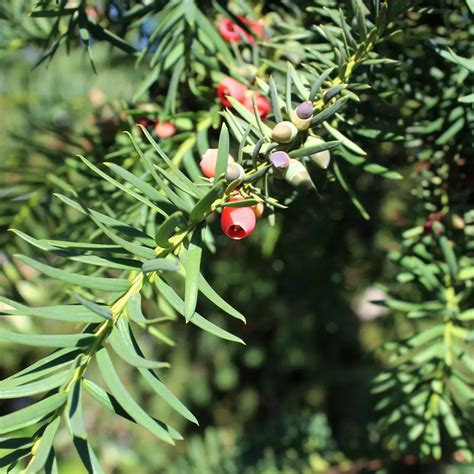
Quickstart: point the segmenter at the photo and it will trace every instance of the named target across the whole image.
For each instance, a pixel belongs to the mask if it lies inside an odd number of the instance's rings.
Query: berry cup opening
[[[246,237],[247,234],[245,230],[242,226],[236,224],[232,224],[234,225],[229,226],[228,231],[227,233],[229,237],[235,240],[239,240],[245,237]]]

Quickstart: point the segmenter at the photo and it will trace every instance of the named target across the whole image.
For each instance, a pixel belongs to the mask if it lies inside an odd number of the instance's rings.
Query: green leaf
[[[297,92],[300,98],[300,99],[304,101],[306,97],[307,97],[309,92],[306,87],[303,83],[300,77],[296,72],[294,68],[291,63],[288,62],[288,68],[291,75],[292,81],[294,84]]]
[[[463,96],[458,98],[458,102],[470,104],[474,103],[474,93]]]
[[[217,199],[221,198],[224,190],[224,181],[217,181],[214,185],[197,203],[191,211],[189,218],[192,223],[198,223],[205,219],[207,215],[211,210],[212,205]]]
[[[463,130],[465,123],[465,117],[461,117],[453,123],[443,134],[441,134],[435,142],[438,145],[444,145],[454,138],[457,134]]]
[[[460,269],[458,276],[459,279],[462,280],[467,280],[474,279],[474,266],[470,266],[472,267],[468,267]]]
[[[112,311],[106,306],[95,303],[85,298],[80,295],[75,295],[75,297],[78,301],[80,303],[94,313],[101,317],[101,321],[104,319],[108,320],[112,320]]]
[[[338,163],[334,160],[334,169],[335,175],[342,187],[349,195],[354,205],[359,211],[364,219],[371,220],[369,215],[354,193],[345,180],[342,174]]]
[[[257,133],[259,132],[259,126],[256,118],[254,114],[247,109],[244,105],[239,102],[234,98],[229,95],[227,98],[231,104],[233,109],[237,111],[239,115],[241,115],[244,120],[250,124],[251,124]],[[271,129],[265,124],[261,124],[265,137],[271,137]]]
[[[185,282],[185,300],[184,315],[187,324],[191,320],[195,312],[197,303],[199,284],[200,269],[202,254],[202,243],[200,239],[198,239],[199,230],[194,232],[193,238],[188,246],[186,259],[184,265],[186,273]]]
[[[322,111],[316,115],[311,119],[311,127],[315,127],[319,125],[333,117],[346,103],[350,99],[347,95],[346,97],[342,97],[338,99],[335,103],[328,107],[327,107]]]
[[[60,194],[55,194],[59,199],[68,205],[91,218],[102,231],[106,235],[114,242],[133,255],[145,259],[151,259],[155,257],[155,253],[152,249],[128,241],[116,235],[110,228],[118,230],[130,236],[138,238],[151,247],[155,246],[155,242],[144,233],[130,226],[123,222],[89,208],[85,208],[80,204],[69,198]]]
[[[76,8],[60,8],[58,9],[44,9],[34,10],[30,12],[30,17],[45,18],[50,18],[64,16],[70,16],[76,12]]]
[[[159,68],[154,68],[147,74],[138,86],[135,91],[132,100],[134,102],[138,102],[141,96],[147,92],[153,84],[158,80],[160,72]]]
[[[229,147],[229,136],[227,126],[223,122],[221,129],[219,137],[217,158],[216,163],[215,173],[215,177],[218,179],[226,173],[228,163]]]
[[[103,474],[103,470],[96,456],[87,440],[87,434],[83,423],[82,400],[82,391],[83,379],[78,379],[69,394],[67,408],[67,415],[66,419],[69,430],[73,437],[73,442],[78,453],[87,471],[92,474]]]
[[[20,231],[13,230],[14,233],[29,243],[44,251],[47,251],[56,255],[64,257],[71,260],[102,267],[129,270],[135,270],[139,267],[139,263],[134,260],[126,259],[121,259],[110,257],[105,258],[94,255],[78,255],[77,253],[61,249],[56,248],[53,243],[55,241],[39,240],[34,238]]]
[[[74,437],[73,442],[78,453],[88,473],[93,474],[105,474],[96,456],[87,440],[83,438],[78,437]]]
[[[177,412],[190,421],[198,425],[199,424],[196,418],[185,406],[180,400],[176,398],[174,394],[162,383],[158,376],[151,371],[143,368],[140,368],[139,370],[141,374],[148,383],[153,390],[161,397]]]
[[[80,350],[76,349],[65,348],[57,350],[28,367],[0,382],[0,387],[15,386],[35,380],[40,378],[67,365],[71,364],[81,352]]]
[[[342,145],[346,147],[353,152],[362,156],[366,156],[366,152],[344,135],[338,130],[333,127],[326,122],[324,122],[323,125],[326,129],[335,139],[341,141]]]
[[[87,435],[83,420],[82,405],[82,379],[77,379],[74,383],[72,387],[69,391],[67,402],[66,421],[69,430],[73,437],[78,437],[83,439],[87,438]]]
[[[42,434],[39,442],[35,447],[35,452],[26,469],[24,474],[36,473],[44,467],[52,448],[53,442],[61,420],[60,416],[57,416],[53,421],[49,422],[46,428]]]
[[[292,81],[289,63],[287,63],[286,79],[285,88],[285,104],[286,110],[288,117],[290,117],[293,110],[292,101]]]
[[[105,349],[102,349],[97,352],[96,357],[99,369],[105,382],[114,396],[125,411],[131,416],[134,421],[149,431],[160,439],[172,445],[175,444],[167,426],[162,423],[159,423],[149,416],[131,396],[121,382],[109,356]]]
[[[140,128],[149,142],[160,157],[166,164],[175,177],[179,179],[180,183],[193,193],[199,194],[199,189],[180,169],[164,152],[145,127],[139,125]],[[143,154],[140,156],[143,157]]]
[[[0,416],[0,434],[4,434],[35,424],[60,407],[65,403],[67,396],[63,391],[50,396],[27,407],[16,411],[7,415]]]
[[[154,166],[163,177],[165,179],[171,184],[177,188],[177,192],[179,190],[188,195],[194,198],[199,198],[202,194],[197,186],[193,185],[194,186],[189,186],[188,184],[183,182],[180,178],[173,174],[167,171],[161,167],[155,164]]]
[[[10,465],[10,469],[3,472],[11,473],[11,466],[13,466],[20,460],[28,456],[31,452],[31,448],[27,448],[22,448],[18,449],[0,457],[0,467],[5,467]]]
[[[380,165],[373,163],[371,164],[367,164],[363,167],[366,172],[377,175],[380,175],[386,179],[397,180],[403,179],[403,178],[398,172],[392,171]]]
[[[176,260],[172,260],[168,258],[157,258],[143,263],[142,270],[144,273],[148,273],[158,271],[171,271],[175,272],[179,270],[179,262]]]
[[[143,193],[146,197],[160,205],[164,204],[169,206],[170,202],[161,192],[148,183],[137,177],[129,171],[114,163],[104,162],[104,165],[111,169],[118,175],[136,188]],[[168,215],[163,211],[159,212],[166,217]],[[127,135],[131,136],[130,134]]]
[[[126,362],[131,365],[136,367],[151,368],[165,368],[169,367],[169,363],[157,361],[149,360],[140,356],[131,345],[127,343],[127,338],[123,336],[125,331],[130,331],[128,324],[123,318],[119,318],[116,329],[115,327],[108,339],[108,341],[116,354]]]
[[[47,307],[27,307],[16,302],[0,296],[0,302],[12,307],[14,309],[0,309],[0,314],[37,317],[44,319],[56,320],[65,322],[84,323],[95,323],[103,321],[103,317],[100,317],[81,305],[59,305]]]
[[[342,91],[343,91],[346,86],[345,84],[340,84],[332,86],[328,91],[326,91],[323,98],[324,102],[328,102]]]
[[[104,172],[94,165],[84,157],[79,155],[79,157],[82,161],[85,164],[93,171],[98,175],[122,191],[128,194],[137,200],[141,202],[159,213],[159,214],[166,215],[158,206],[148,199],[137,193],[113,178]]]
[[[214,26],[209,20],[201,11],[200,9],[196,9],[196,21],[198,26],[209,38],[211,42],[216,48],[219,53],[222,54],[222,58],[226,65],[231,65],[235,64],[235,58],[231,53],[226,42],[223,39],[220,34],[216,31]]]
[[[218,307],[233,317],[237,318],[245,323],[246,321],[245,317],[228,303],[215,291],[201,273],[199,276],[199,290],[201,293]],[[187,255],[184,251],[180,256],[186,262]]]
[[[233,202],[228,201],[223,203],[220,207],[224,208],[225,207],[237,208],[244,207],[253,206],[263,201],[254,198],[250,198],[248,199],[244,199],[237,201],[231,201]]]
[[[124,292],[128,290],[130,283],[128,280],[116,278],[107,278],[87,276],[81,275],[60,270],[22,255],[18,255],[17,258],[27,265],[52,278],[67,282],[67,283],[87,288],[111,292]]]
[[[129,252],[136,257],[146,260],[154,257],[155,255],[154,251],[151,249],[128,241],[118,236],[113,232],[105,225],[100,222],[94,215],[94,213],[91,213],[91,218],[104,234],[110,238],[114,242],[120,245]],[[125,227],[121,226],[116,227],[122,231],[123,231]],[[153,247],[155,243],[153,242]]]
[[[243,340],[224,330],[212,323],[197,313],[195,313],[190,322],[203,330],[223,339],[240,343],[245,345]],[[173,307],[178,313],[184,316],[184,302],[169,285],[159,278],[156,278],[155,282],[161,294]]]
[[[29,437],[21,437],[19,438],[10,437],[6,438],[0,438],[0,450],[15,449],[31,446],[34,442],[33,438]],[[1,463],[0,466],[1,468]]]
[[[83,379],[83,386],[86,391],[97,401],[103,406],[112,412],[134,423],[136,423],[134,419],[127,413],[119,403],[117,399],[106,391],[90,380],[86,379]]]
[[[474,308],[470,308],[462,312],[458,315],[458,319],[462,321],[474,321]]]
[[[182,74],[185,69],[186,65],[186,61],[184,59],[184,51],[179,51],[179,47],[174,50],[176,57],[179,58],[176,64],[174,65],[172,74],[168,84],[168,89],[165,100],[164,109],[167,112],[171,112],[171,114],[176,114],[176,97],[178,90],[179,83]],[[167,56],[167,60],[171,58],[171,53]],[[184,49],[184,45],[181,47]]]
[[[155,240],[158,245],[163,248],[169,248],[173,246],[173,243],[169,239],[174,236],[176,232],[176,228],[182,227],[185,222],[183,213],[181,211],[177,211],[168,217],[167,217],[163,223],[161,223],[156,232]]]
[[[269,88],[270,98],[272,106],[272,110],[275,118],[275,121],[278,123],[282,121],[283,119],[281,113],[279,102],[279,98],[276,86],[274,80],[272,76],[270,76],[269,83]]]
[[[198,424],[197,419],[172,393],[161,381],[159,377],[151,370],[144,368],[139,368],[139,371],[144,378],[155,392],[167,402],[170,406],[184,417],[194,423]],[[130,331],[125,331],[124,336],[129,346],[133,347],[139,356],[143,357],[143,354],[138,345],[138,344],[133,335]]]
[[[5,388],[2,386],[3,382],[0,382],[0,399],[12,399],[16,398],[27,397],[41,393],[44,393],[60,386],[67,382],[70,375],[68,371],[65,371],[55,374],[49,377],[43,378],[41,380],[9,388]]]
[[[124,40],[109,30],[101,26],[95,22],[88,21],[87,26],[93,37],[98,40],[104,40],[110,43],[125,52],[132,54],[136,52],[135,48],[129,44]]]
[[[90,334],[85,333],[83,334],[51,335],[29,335],[5,331],[0,331],[0,340],[7,341],[20,344],[43,347],[55,347],[59,348],[70,347],[80,347],[90,345],[93,341],[95,337]]]
[[[332,149],[338,146],[342,142],[336,141],[331,141],[329,142],[324,142],[310,146],[297,149],[289,152],[289,156],[292,158],[299,158],[323,151]]]
[[[451,245],[445,235],[439,236],[439,243],[445,259],[448,265],[449,271],[453,279],[457,278],[458,269],[458,265],[457,261],[456,256]]]

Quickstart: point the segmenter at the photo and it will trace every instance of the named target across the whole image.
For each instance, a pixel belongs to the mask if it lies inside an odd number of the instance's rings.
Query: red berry
[[[244,23],[248,24],[256,36],[262,38],[262,39],[266,39],[264,31],[264,24],[262,19],[260,19],[256,21],[244,21]],[[254,38],[253,37],[251,41],[249,42],[255,42]]]
[[[230,238],[236,240],[242,239],[250,235],[254,231],[256,224],[256,215],[253,206],[247,206],[245,207],[236,208],[230,207],[224,207],[221,217],[221,227],[224,233]],[[243,200],[243,196],[237,195],[230,199],[231,202],[236,201]]]
[[[154,125],[154,130],[156,134],[159,138],[164,139],[168,138],[176,134],[177,130],[176,126],[172,123],[168,121],[164,122],[156,122],[155,127]]]
[[[260,117],[263,121],[267,117],[271,110],[271,105],[268,99],[256,92],[252,93],[255,97],[256,106]],[[244,105],[247,109],[253,113],[254,111],[252,97],[252,95],[248,95],[245,99]]]
[[[241,38],[239,32],[242,29],[228,18],[223,18],[219,25],[219,30],[221,35],[225,41],[230,42],[239,42]]]
[[[217,159],[218,149],[208,149],[202,157],[202,159],[199,165],[204,175],[209,178],[213,178],[215,174],[216,163]],[[234,160],[230,154],[228,156],[228,163],[234,163]]]
[[[250,34],[234,22],[227,18],[223,18],[219,24],[219,31],[224,40],[228,42],[240,42],[243,36],[250,44],[255,43],[255,38]],[[251,21],[244,17],[239,17],[239,20],[250,28],[256,36],[265,39],[264,30],[264,25],[263,20]]]
[[[146,128],[147,128],[152,125],[153,125],[153,122],[150,120],[146,118],[138,118],[134,120],[137,125],[141,125]]]
[[[235,80],[229,77],[220,82],[217,89],[217,96],[224,107],[231,107],[231,103],[229,101],[225,96],[230,96],[234,98],[238,101],[242,103],[244,102],[246,97],[247,87]]]

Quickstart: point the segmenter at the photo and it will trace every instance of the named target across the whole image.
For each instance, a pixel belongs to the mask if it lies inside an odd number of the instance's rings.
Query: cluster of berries
[[[267,117],[271,110],[271,106],[269,100],[255,91],[249,89],[244,85],[232,78],[228,77],[219,83],[217,90],[217,96],[222,105],[231,109],[232,105],[227,97],[230,96],[245,106],[249,111],[254,112],[253,100],[255,100],[256,108],[261,119],[263,120]]]
[[[301,161],[290,157],[287,151],[281,149],[269,152],[266,158],[271,167],[276,178],[284,179],[293,186],[300,189],[310,189],[315,187],[307,168]],[[224,207],[221,218],[221,226],[224,233],[232,239],[241,239],[251,234],[255,228],[256,220],[263,212],[263,203],[255,206],[233,207]],[[291,121],[280,121],[273,127],[271,136],[273,141],[280,145],[289,144],[298,138],[299,133],[309,130],[314,112],[313,102],[308,100],[303,102],[296,107],[291,114]],[[209,149],[202,157],[200,167],[204,175],[209,178],[214,178],[218,151],[217,149]],[[226,175],[226,181],[231,182],[245,177],[245,171],[241,164],[235,162],[232,156],[228,155]],[[326,169],[330,161],[330,154],[328,150],[311,153],[307,156],[321,168]],[[312,148],[317,150],[323,141],[319,136],[308,135],[304,143],[304,148]],[[239,201],[245,199],[238,193],[231,198],[229,202]],[[241,93],[240,88],[234,89],[229,88],[231,94]],[[226,93],[222,99],[227,100],[225,96],[230,94]]]
[[[247,32],[246,30],[234,22],[227,18],[220,20],[219,29],[221,35],[226,42],[232,42],[239,43],[244,39],[251,44],[255,43],[255,37]],[[237,18],[250,29],[257,38],[266,39],[264,31],[264,25],[263,20],[252,21],[240,16]]]
[[[270,103],[267,98],[248,88],[243,84],[232,78],[228,77],[220,82],[217,89],[217,96],[223,107],[231,108],[233,104],[226,98],[230,96],[245,106],[250,112],[254,112],[254,101],[258,113],[261,119],[265,119],[270,112],[271,108]],[[254,44],[257,40],[254,38],[266,39],[263,20],[252,21],[244,17],[239,16],[238,18],[242,24],[246,25],[253,34],[250,33],[236,23],[227,18],[223,18],[219,24],[219,31],[222,37],[226,42],[239,43],[243,41],[249,44]]]

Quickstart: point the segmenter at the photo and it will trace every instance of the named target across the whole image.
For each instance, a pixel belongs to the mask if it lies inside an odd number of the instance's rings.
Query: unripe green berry
[[[275,125],[272,131],[272,139],[279,143],[288,143],[292,141],[297,136],[298,131],[294,124],[288,121],[282,121]]]
[[[290,159],[290,163],[285,173],[285,179],[291,184],[295,187],[308,190],[314,187],[314,184],[305,166],[299,161],[295,159]]]
[[[327,169],[330,163],[331,157],[329,150],[326,150],[309,155],[310,159],[318,166],[323,169]],[[305,143],[305,147],[313,146],[324,143],[324,140],[318,137],[309,136]]]
[[[227,167],[226,174],[226,180],[230,182],[239,179],[243,178],[245,174],[245,170],[243,168],[240,164],[234,162],[230,162]]]

